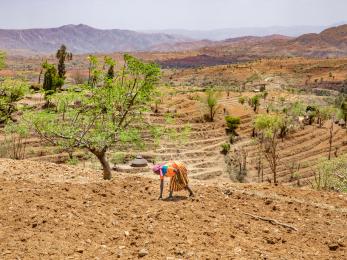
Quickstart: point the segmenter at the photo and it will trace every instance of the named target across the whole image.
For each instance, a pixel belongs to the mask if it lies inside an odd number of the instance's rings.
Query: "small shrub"
[[[10,123],[6,125],[5,130],[5,141],[7,145],[7,152],[10,158],[18,160],[24,159],[25,158],[26,148],[26,140],[28,136],[29,132],[29,130],[24,124]]]
[[[74,156],[71,158],[70,158],[67,160],[67,164],[71,165],[75,165],[74,166],[78,164],[79,162],[78,158]]]
[[[242,97],[239,97],[238,102],[239,100],[239,103],[243,105],[245,103],[246,99],[244,96],[240,96]]]
[[[123,153],[118,152],[114,153],[111,159],[111,162],[116,165],[118,164],[122,164],[126,163],[126,155]]]
[[[206,93],[204,98],[202,98],[201,102],[206,106],[208,113],[207,118],[208,116],[208,121],[213,122],[216,114],[220,107],[218,99],[220,95],[220,93],[215,90],[210,88],[211,89],[206,90]]]
[[[18,80],[14,80],[6,79],[6,80],[0,83],[0,124],[5,123],[12,120],[12,114],[17,111],[17,106],[16,102],[20,100],[27,94],[29,90],[29,86],[25,82]]]
[[[313,187],[319,190],[331,190],[343,192],[347,192],[347,154],[331,160],[324,160],[320,162],[316,168],[314,180],[312,184]]]
[[[222,154],[227,155],[229,152],[231,147],[229,143],[225,143],[221,145],[222,150],[221,151]]]
[[[226,116],[225,119],[227,124],[228,130],[231,133],[235,135],[237,135],[236,130],[239,126],[240,124],[240,118],[238,117],[230,116]]]
[[[253,108],[254,112],[258,112],[257,111],[260,105],[260,96],[258,95],[253,96],[250,100],[249,98],[249,105]]]

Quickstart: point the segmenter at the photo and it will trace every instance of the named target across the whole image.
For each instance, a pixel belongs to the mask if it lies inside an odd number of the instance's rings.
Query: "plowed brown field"
[[[195,198],[188,199],[185,192],[177,194],[174,201],[158,201],[158,180],[137,175],[116,174],[112,181],[101,181],[101,174],[94,171],[43,162],[0,160],[0,259],[136,259],[141,256],[145,259],[347,259],[347,195],[292,188],[283,186],[221,183],[214,185],[193,180],[192,187],[196,194]],[[272,219],[296,228],[297,231],[277,224],[255,219],[245,213]]]

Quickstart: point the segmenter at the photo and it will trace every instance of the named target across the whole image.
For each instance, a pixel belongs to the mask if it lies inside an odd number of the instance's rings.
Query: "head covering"
[[[161,169],[164,164],[165,166],[165,163],[162,163],[154,165],[152,169],[154,173],[157,173],[158,175],[158,172],[161,173]]]

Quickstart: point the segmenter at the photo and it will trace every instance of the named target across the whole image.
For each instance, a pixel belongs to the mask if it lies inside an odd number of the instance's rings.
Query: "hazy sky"
[[[154,29],[171,29],[175,28],[186,29],[209,29],[239,27],[248,27],[306,25],[329,25],[347,20],[347,0],[0,0],[0,28],[22,28],[55,27],[67,24],[75,24],[84,23],[99,28],[113,28],[143,30]]]

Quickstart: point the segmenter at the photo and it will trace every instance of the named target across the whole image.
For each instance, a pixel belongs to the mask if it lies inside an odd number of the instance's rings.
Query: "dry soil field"
[[[347,259],[347,195],[278,186],[242,184],[228,184],[210,185],[194,181],[192,186],[196,194],[195,198],[187,199],[185,193],[179,194],[174,201],[158,201],[158,180],[135,175],[130,177],[119,174],[110,182],[100,181],[100,172],[42,162],[24,161],[16,161],[1,159],[0,180],[0,254],[2,259],[133,259],[141,258],[148,259]],[[273,222],[264,221],[256,217],[271,218]]]

